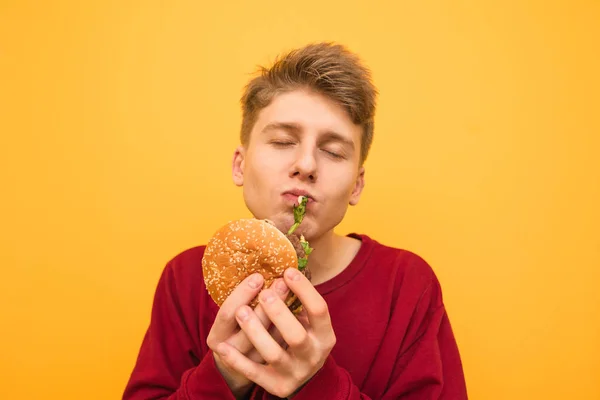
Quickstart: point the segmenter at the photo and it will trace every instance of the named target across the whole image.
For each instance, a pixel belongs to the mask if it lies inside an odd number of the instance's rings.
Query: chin
[[[294,218],[292,213],[286,212],[281,212],[265,218],[273,222],[273,223],[278,229],[284,233],[286,233],[294,223]],[[310,218],[305,217],[301,225],[296,229],[295,233],[304,235],[307,240],[311,235],[315,228]]]
[[[269,218],[275,225],[279,230],[283,232],[287,232],[294,223],[293,214],[286,212],[283,212],[276,214]],[[297,232],[301,231],[300,226],[297,230]]]
[[[289,211],[287,206],[283,206],[283,207],[273,210],[256,209],[250,210],[255,219],[266,219],[272,222],[281,232],[286,233],[294,223],[293,211],[290,207]],[[309,237],[314,235],[317,229],[313,219],[314,215],[309,210],[302,223],[295,232],[304,235],[308,241]]]

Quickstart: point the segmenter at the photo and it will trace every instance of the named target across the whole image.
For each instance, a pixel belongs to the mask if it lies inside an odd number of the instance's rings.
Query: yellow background
[[[278,52],[312,41],[336,40],[359,52],[373,70],[380,97],[374,146],[367,162],[367,188],[360,205],[352,209],[338,232],[365,232],[384,243],[413,250],[427,259],[438,273],[463,359],[471,399],[600,399],[600,164],[598,153],[600,149],[600,3],[596,1],[399,1],[384,3],[338,1],[214,2],[190,1],[13,1],[0,1],[0,180],[1,186],[0,375],[2,399],[120,399],[147,325],[154,289],[165,262],[183,249],[203,243],[225,221],[246,215],[240,192],[231,182],[230,163],[240,124],[239,95],[255,66],[272,60]]]

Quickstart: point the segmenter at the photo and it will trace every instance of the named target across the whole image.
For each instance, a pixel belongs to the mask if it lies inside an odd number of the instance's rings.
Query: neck
[[[307,266],[310,270],[312,276],[311,281],[314,285],[322,283],[334,277],[344,270],[352,260],[360,247],[360,241],[349,237],[336,234],[332,230],[318,238],[313,238],[310,242],[311,247],[314,249],[308,258],[308,262]]]

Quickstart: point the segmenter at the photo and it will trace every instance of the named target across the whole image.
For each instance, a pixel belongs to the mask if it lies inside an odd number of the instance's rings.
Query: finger
[[[294,352],[299,352],[303,353],[309,351],[312,345],[308,333],[297,318],[289,309],[284,302],[278,299],[270,289],[265,289],[259,296],[260,303],[272,322],[282,336],[283,339]]]
[[[208,342],[209,346],[212,344],[216,345],[221,342],[229,338],[237,329],[237,322],[235,316],[235,312],[240,306],[248,304],[256,297],[262,287],[264,280],[261,274],[256,273],[251,275],[245,279],[237,286],[223,303],[219,309],[209,335]]]
[[[278,329],[274,326],[271,326],[269,330],[270,334],[277,343],[285,350],[289,347],[288,346]],[[246,355],[249,359],[255,362],[263,364],[266,363],[258,351],[253,347]]]
[[[254,348],[253,348],[244,355],[250,360],[256,363],[261,364],[266,364],[266,362],[263,358],[261,354]],[[245,353],[240,353],[243,354]]]
[[[238,349],[242,354],[246,354],[254,347],[247,337],[244,331],[241,330],[234,334],[227,342]],[[272,285],[275,289],[275,290],[282,299],[286,299],[289,290],[283,279],[277,279]],[[271,325],[271,321],[263,309],[262,305],[259,303],[254,310],[256,315],[264,327],[267,328]]]
[[[217,350],[221,361],[232,370],[244,376],[251,381],[256,383],[263,378],[270,375],[267,367],[258,363],[254,362],[246,357],[233,347],[225,342],[223,342],[218,345]]]
[[[285,350],[289,347],[288,346],[278,329],[274,326],[271,326],[269,330],[270,334],[277,343]],[[265,364],[266,362],[262,357],[262,355],[253,347],[246,355],[249,359],[257,363],[261,364]]]
[[[250,307],[244,306],[239,309],[236,315],[238,319],[238,323],[254,347],[268,364],[280,366],[289,362],[289,355],[283,349],[274,339],[271,335],[260,322]],[[269,288],[267,291],[272,292]]]
[[[273,325],[269,330],[270,333],[273,338],[283,349],[287,349],[288,345],[285,341],[281,333],[277,328],[277,327]]]
[[[286,298],[289,292],[289,289],[283,279],[276,279],[271,286],[275,291],[279,297],[283,300]],[[264,309],[260,303],[254,310],[256,315],[262,324],[266,328],[270,326],[272,321],[270,320],[268,315],[265,313]]]
[[[303,309],[297,314],[296,313],[296,317],[298,320],[307,331],[309,330],[310,326],[308,319],[308,316],[305,308],[301,308]]]
[[[321,338],[325,338],[333,333],[333,330],[327,304],[311,283],[301,272],[294,268],[288,268],[284,274],[284,278],[288,286],[293,293],[297,295],[306,311],[309,323],[312,330]]]

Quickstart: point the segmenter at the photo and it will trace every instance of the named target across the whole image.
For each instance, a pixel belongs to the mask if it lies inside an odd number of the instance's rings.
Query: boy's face
[[[247,148],[240,146],[235,153],[233,163],[233,178],[236,185],[243,186],[244,201],[255,218],[272,220],[280,230],[286,231],[294,223],[292,211],[299,194],[308,193],[310,197],[305,217],[297,232],[303,233],[307,240],[320,237],[334,228],[343,218],[349,205],[357,204],[364,185],[364,168],[359,165],[362,128],[354,124],[343,108],[325,96],[304,90],[298,90],[277,95],[268,107],[261,110],[250,136]]]

